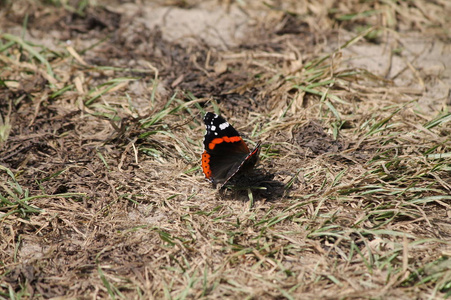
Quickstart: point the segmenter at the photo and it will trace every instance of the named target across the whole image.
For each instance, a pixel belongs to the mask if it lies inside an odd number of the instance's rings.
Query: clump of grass
[[[43,198],[64,197],[76,197],[85,196],[85,193],[69,193],[50,195],[42,194],[44,195],[37,195],[31,196],[29,190],[22,187],[11,170],[1,165],[0,166],[0,170],[2,173],[3,182],[0,182],[0,186],[2,190],[0,194],[0,210],[3,211],[1,217],[2,220],[6,220],[10,216],[16,216],[25,219],[29,219],[31,215],[39,213],[43,210],[37,206],[29,203],[37,199]]]
[[[37,207],[29,204],[28,202],[34,198],[30,198],[28,189],[24,189],[16,180],[15,176],[9,169],[5,167],[0,165],[0,170],[3,174],[3,182],[0,182],[0,187],[2,187],[3,191],[0,195],[0,206],[1,210],[6,211],[2,213],[2,219],[6,219],[10,215],[17,215],[23,218],[28,218],[29,214],[39,213],[40,209]]]
[[[1,296],[18,298],[24,295],[52,297],[64,290],[65,297],[87,296],[118,298],[351,298],[448,297],[450,292],[447,212],[450,207],[450,166],[449,111],[429,117],[416,111],[417,101],[392,88],[393,83],[369,70],[342,67],[341,51],[358,43],[383,39],[387,29],[375,19],[389,14],[404,22],[412,19],[402,14],[409,8],[405,3],[367,2],[349,1],[331,8],[310,0],[303,9],[269,6],[271,13],[284,14],[322,22],[317,26],[296,28],[294,37],[264,30],[257,43],[237,49],[205,53],[227,61],[228,67],[224,74],[214,74],[208,63],[183,66],[185,70],[174,69],[174,65],[151,65],[160,59],[166,63],[176,58],[145,56],[138,51],[131,53],[134,58],[154,61],[142,69],[121,67],[124,61],[111,56],[111,66],[95,66],[87,63],[86,54],[109,38],[96,40],[92,48],[63,48],[53,50],[10,34],[3,37],[0,58],[9,64],[9,77],[2,80],[19,117],[34,115],[31,119],[19,119],[8,133],[0,172],[0,221],[3,240],[0,244]],[[199,156],[202,151],[203,114],[207,108],[232,114],[237,126],[245,128],[252,138],[264,140],[260,171],[265,190],[258,188],[234,189],[220,195],[205,182],[199,168]],[[323,53],[322,43],[305,43],[311,31],[331,38],[331,34],[319,30],[328,21],[364,28],[335,50]],[[223,96],[220,102],[194,96],[194,90],[215,78],[217,84],[210,92]],[[179,91],[166,80],[172,74],[194,77],[191,91]],[[30,92],[20,87],[20,76],[43,76],[47,84]],[[307,144],[319,141],[326,145],[320,151]],[[189,62],[194,54],[176,48]],[[245,83],[233,72],[251,74]],[[319,125],[309,132],[306,124],[314,119]],[[4,133],[8,131],[8,113],[4,113]],[[415,14],[424,2],[420,1],[411,6]],[[138,83],[144,86],[140,94],[133,89]],[[240,3],[238,8],[249,13],[247,4]],[[163,41],[158,39],[154,47],[160,47]],[[61,76],[70,69],[72,76]]]

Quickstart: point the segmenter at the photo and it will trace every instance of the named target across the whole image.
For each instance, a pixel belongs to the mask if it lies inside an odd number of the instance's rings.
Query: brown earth
[[[451,108],[451,5],[446,1],[249,1],[98,1],[47,1],[0,1],[0,275],[0,298],[108,298],[335,299],[439,299],[451,296],[451,196]],[[218,110],[252,144],[262,140],[261,162],[250,178],[218,192],[205,180],[200,169],[204,112]]]

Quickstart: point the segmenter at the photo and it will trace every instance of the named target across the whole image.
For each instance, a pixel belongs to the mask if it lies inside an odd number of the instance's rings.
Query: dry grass
[[[335,5],[315,1],[269,2],[213,2],[223,9],[245,13],[253,27],[239,46],[213,47],[195,37],[173,41],[163,40],[161,30],[147,28],[139,21],[140,14],[130,15],[127,11],[144,4],[116,4],[114,11],[89,1],[44,3],[24,0],[5,3],[0,20],[0,148],[0,299],[65,298],[183,299],[187,298],[266,299],[438,299],[451,297],[451,174],[451,115],[446,97],[427,98],[440,82],[451,83],[445,73],[432,74],[406,46],[404,36],[428,37],[448,49],[451,8],[447,1],[340,1]],[[199,167],[203,132],[202,113],[215,110],[224,114],[251,142],[264,141],[260,165],[249,187],[231,187],[219,193],[204,180]],[[355,63],[357,47],[386,48],[390,62],[385,73]],[[193,1],[159,2],[151,5],[191,11],[204,6]]]

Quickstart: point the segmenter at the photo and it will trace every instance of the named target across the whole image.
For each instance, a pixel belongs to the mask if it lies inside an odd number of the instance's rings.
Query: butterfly
[[[202,155],[201,166],[206,178],[216,186],[216,184],[221,184],[220,189],[233,177],[238,173],[252,170],[258,161],[258,157],[261,145],[260,141],[255,148],[251,151],[239,134],[225,119],[218,115],[210,112],[207,112],[204,118],[204,122],[206,127],[206,131],[203,142],[204,144],[204,151]]]

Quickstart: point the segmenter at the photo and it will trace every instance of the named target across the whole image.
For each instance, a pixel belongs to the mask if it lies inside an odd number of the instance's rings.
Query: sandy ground
[[[448,29],[451,6],[446,2],[424,2],[395,8],[376,1],[373,8],[354,1],[317,3],[306,1],[279,3],[216,1],[135,1],[90,5],[83,14],[72,13],[70,9],[26,1],[17,1],[0,10],[0,29],[2,34],[0,126],[10,123],[6,140],[1,142],[1,264],[0,297],[49,298],[131,298],[328,299],[414,299],[441,299],[450,294],[449,242],[451,238],[450,214],[449,111],[451,104],[451,44]],[[199,167],[203,131],[202,112],[218,108],[250,143],[264,140],[260,166],[254,173],[255,189],[216,192],[204,179]],[[349,21],[337,21],[358,6],[360,11],[388,11]],[[375,38],[358,35],[374,25]],[[323,56],[326,62],[310,69],[306,66]],[[444,115],[441,125],[427,126]],[[28,15],[27,31],[23,31],[23,20]]]

